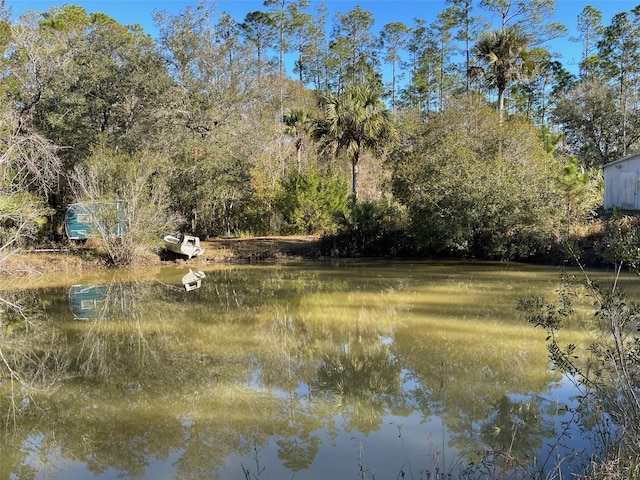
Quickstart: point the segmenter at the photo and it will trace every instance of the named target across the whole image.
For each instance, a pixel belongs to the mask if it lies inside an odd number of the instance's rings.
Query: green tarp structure
[[[81,202],[70,205],[67,209],[65,216],[65,229],[68,239],[73,240],[85,240],[91,237],[98,227],[105,223],[112,225],[111,229],[111,233],[119,237],[124,233],[126,223],[124,202]]]

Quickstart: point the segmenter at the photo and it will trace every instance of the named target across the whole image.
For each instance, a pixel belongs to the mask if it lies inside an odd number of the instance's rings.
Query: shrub
[[[331,250],[334,255],[347,256],[355,256],[362,255],[366,256],[399,255],[413,251],[405,234],[406,226],[406,213],[401,205],[385,197],[376,201],[370,202],[359,202],[352,205],[348,212],[339,218],[340,230],[338,234],[330,240],[332,244]]]
[[[323,177],[315,170],[309,170],[303,173],[293,172],[283,181],[281,194],[276,201],[276,208],[283,218],[284,224],[282,229],[284,233],[299,234],[332,233],[337,230],[336,215],[344,215],[346,208],[349,191],[347,183],[338,177],[330,174]]]
[[[547,152],[537,130],[530,125],[516,120],[502,123],[495,121],[494,112],[463,104],[453,106],[440,113],[413,135],[412,148],[404,148],[393,153],[393,192],[399,202],[406,206],[411,219],[410,230],[423,252],[430,255],[453,255],[503,259],[523,259],[546,254],[562,222],[562,198],[553,179],[559,169],[553,157]]]
[[[638,227],[630,227],[620,230],[609,226],[607,239],[612,246],[610,259],[614,262],[616,275],[611,286],[605,287],[597,284],[585,272],[585,284],[588,295],[594,302],[594,336],[589,345],[582,347],[573,344],[561,345],[558,340],[558,333],[576,314],[573,308],[574,293],[571,283],[565,279],[556,304],[548,303],[540,298],[521,300],[518,306],[519,310],[524,311],[529,322],[546,330],[549,354],[554,366],[573,379],[580,392],[580,402],[577,411],[596,434],[594,452],[599,453],[599,460],[609,462],[632,458],[640,461],[640,337],[638,333],[640,326],[640,306],[629,300],[618,284],[619,275],[624,267],[633,266],[637,272],[637,244],[628,240],[638,237]]]

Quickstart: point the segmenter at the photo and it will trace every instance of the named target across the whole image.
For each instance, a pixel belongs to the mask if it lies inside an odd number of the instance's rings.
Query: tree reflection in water
[[[549,414],[554,412],[544,412],[545,405],[549,408],[549,402],[545,402],[541,397],[531,397],[519,399],[511,399],[505,394],[494,405],[494,413],[482,423],[479,430],[482,441],[496,457],[495,467],[507,471],[517,466],[526,467],[527,463],[533,460],[532,452],[536,452],[542,446],[545,439],[554,436],[554,426],[550,419]]]
[[[366,345],[357,343],[348,345],[342,350],[330,353],[325,353],[316,376],[310,385],[315,395],[330,394],[337,410],[342,414],[347,422],[346,428],[367,434],[378,429],[387,410],[402,401],[401,375],[401,367],[393,357],[389,347],[380,343],[370,343]]]
[[[278,448],[278,457],[283,460],[283,465],[294,473],[308,469],[313,462],[318,451],[321,440],[317,435],[313,435],[309,436],[306,432],[299,432],[301,434],[285,438],[281,438],[276,441]]]
[[[9,292],[0,290],[0,393],[0,413],[0,427],[10,428],[26,413],[36,407],[33,393],[41,391],[49,391],[68,377],[68,367],[71,361],[63,335],[59,332],[48,329],[46,318],[43,313],[45,306],[38,297],[21,293]]]
[[[468,462],[482,459],[470,452],[504,452],[514,464],[525,464],[554,432],[555,411],[540,396],[557,377],[549,372],[545,344],[512,319],[517,293],[501,292],[502,283],[482,279],[476,280],[485,295],[505,309],[483,305],[468,291],[469,310],[456,294],[446,303],[449,288],[457,294],[460,288],[459,271],[413,269],[347,272],[341,268],[313,269],[276,267],[210,270],[200,288],[186,293],[179,283],[183,272],[170,271],[178,280],[125,277],[108,284],[100,304],[102,314],[85,321],[74,320],[65,296],[69,286],[30,296],[43,314],[38,317],[2,317],[2,352],[5,358],[1,378],[4,437],[0,445],[1,472],[20,477],[41,475],[49,464],[54,469],[69,462],[83,467],[88,476],[116,472],[120,476],[145,478],[157,462],[170,464],[176,478],[227,478],[235,461],[236,474],[241,475],[240,463],[262,451],[281,463],[264,465],[270,470],[280,468],[294,474],[308,470],[313,479],[325,476],[317,461],[324,449],[336,448],[343,431],[350,437],[368,436],[370,441],[389,429],[389,414],[404,420],[415,414],[425,425],[435,419],[442,422],[442,449],[463,452]],[[399,466],[405,463],[405,457],[379,459]],[[554,289],[554,272],[549,272],[547,288]],[[385,445],[398,434],[391,432],[388,438],[374,440]],[[429,431],[413,447],[423,449]],[[52,471],[50,477],[63,479],[64,473]],[[346,477],[358,473],[351,463]]]

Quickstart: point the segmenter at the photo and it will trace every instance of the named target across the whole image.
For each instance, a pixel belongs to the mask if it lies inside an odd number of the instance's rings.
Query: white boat
[[[200,288],[202,279],[205,278],[205,273],[202,271],[195,271],[195,272],[191,269],[189,269],[189,272],[182,277],[182,282],[184,287],[186,291],[190,291],[195,289]]]
[[[184,255],[190,258],[200,255],[204,252],[204,248],[200,246],[200,241],[199,237],[179,234],[170,234],[164,236],[165,248],[168,250],[178,254]]]

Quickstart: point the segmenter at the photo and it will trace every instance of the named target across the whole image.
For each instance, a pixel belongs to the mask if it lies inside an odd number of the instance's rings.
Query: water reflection
[[[194,272],[191,268],[188,272],[183,276],[181,281],[186,291],[191,291],[200,288],[202,283],[202,279],[207,275],[202,271],[198,271]]]
[[[126,280],[121,279],[110,283],[97,285],[93,284],[74,284],[69,290],[69,305],[74,318],[81,320],[88,320],[122,318],[131,314],[132,307],[148,298],[150,291],[154,286],[142,281],[138,281],[132,276]],[[206,276],[203,271],[194,271],[190,269],[179,278],[184,291],[192,291],[201,287],[202,281]],[[159,282],[155,287],[159,285],[169,290],[173,290],[174,284],[166,284]]]
[[[45,307],[37,338],[56,338],[55,342],[30,343],[28,328],[10,344],[13,377],[2,372],[0,406],[12,416],[3,415],[4,436],[0,445],[0,477],[100,478],[158,478],[158,470],[167,478],[198,479],[252,477],[357,478],[364,468],[377,478],[395,478],[402,469],[415,472],[452,470],[479,459],[482,451],[502,452],[509,461],[525,464],[553,435],[564,414],[556,405],[565,402],[553,388],[561,379],[548,370],[547,352],[541,333],[513,317],[518,296],[554,291],[557,283],[556,270],[492,265],[418,264],[354,264],[219,268],[205,271],[198,288],[185,292],[182,270],[175,269],[125,274],[111,282],[85,281],[78,287],[45,287],[32,292]],[[73,306],[84,304],[82,323]],[[34,368],[34,359],[48,359]]]
[[[514,399],[505,395],[493,404],[493,412],[481,425],[479,431],[482,443],[490,446],[494,452],[501,452],[505,464],[497,464],[507,469],[507,462],[513,459],[526,459],[532,451],[536,451],[542,446],[545,439],[552,438],[554,434],[554,425],[545,414],[544,408],[550,404],[539,397],[530,396],[524,399]]]
[[[359,343],[338,351],[325,354],[312,382],[312,388],[318,395],[322,394],[333,401],[339,413],[349,421],[346,428],[367,434],[379,429],[386,412],[393,408],[400,408],[405,402],[401,381],[401,367],[388,346],[374,340],[365,345]]]
[[[108,285],[73,285],[69,291],[69,301],[71,310],[75,318],[80,320],[103,319],[116,315],[125,313],[127,307],[127,303],[123,289],[116,284]]]

